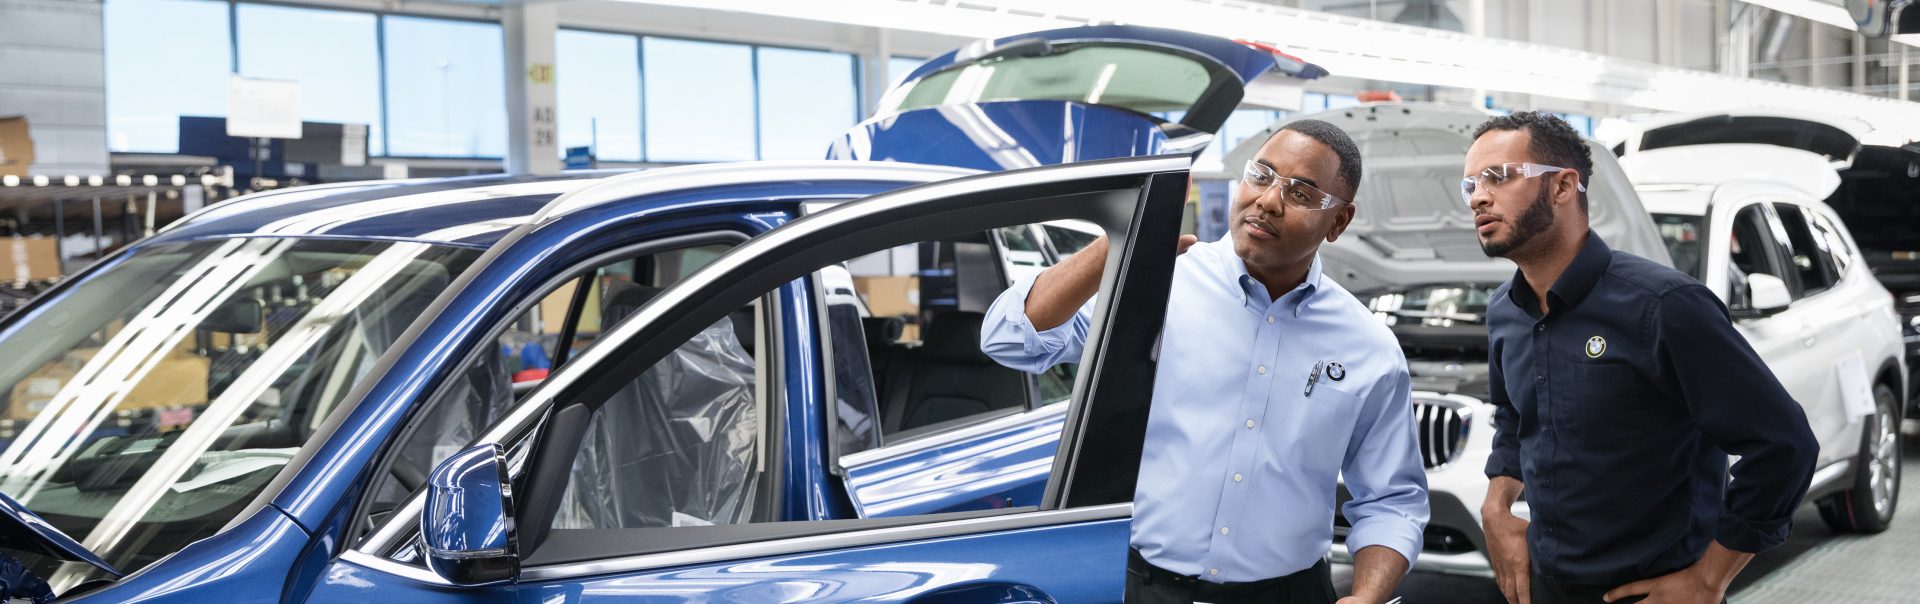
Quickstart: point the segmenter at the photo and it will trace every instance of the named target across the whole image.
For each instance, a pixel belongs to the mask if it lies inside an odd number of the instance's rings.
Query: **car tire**
[[[1847,490],[1828,497],[1818,504],[1822,520],[1836,531],[1871,534],[1884,531],[1890,526],[1898,500],[1900,479],[1901,441],[1899,409],[1892,389],[1883,383],[1874,386],[1875,414],[1867,418],[1857,462],[1854,484]]]

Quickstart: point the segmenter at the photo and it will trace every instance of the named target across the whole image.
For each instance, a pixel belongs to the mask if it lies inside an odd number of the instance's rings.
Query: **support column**
[[[1852,35],[1852,64],[1851,83],[1852,91],[1857,94],[1864,94],[1867,61],[1865,56],[1867,51],[1866,37],[1855,31]]]
[[[525,175],[555,174],[561,171],[558,142],[555,51],[558,5],[553,3],[538,4],[510,4],[502,8],[502,21],[505,46],[505,75],[508,116],[508,147],[505,167],[508,174]]]
[[[874,28],[873,42],[861,58],[861,81],[862,85],[861,118],[863,119],[873,114],[882,95],[891,83],[889,72],[891,54],[890,31],[884,28]]]
[[[1909,45],[1902,43],[1895,43],[1891,45],[1899,47],[1898,100],[1903,101],[1909,101],[1909,89]]]

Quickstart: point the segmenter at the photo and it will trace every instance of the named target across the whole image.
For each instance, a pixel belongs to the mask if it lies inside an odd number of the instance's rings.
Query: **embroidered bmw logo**
[[[1587,341],[1585,348],[1586,355],[1590,358],[1598,358],[1606,352],[1607,346],[1605,339],[1599,336],[1594,336]]]
[[[1339,362],[1331,362],[1327,368],[1327,376],[1334,381],[1340,381],[1344,379],[1345,375],[1344,367]]]

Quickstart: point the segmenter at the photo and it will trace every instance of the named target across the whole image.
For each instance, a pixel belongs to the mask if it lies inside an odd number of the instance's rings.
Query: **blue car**
[[[1261,78],[1317,76],[1317,68],[1260,48],[1171,31],[1094,26],[997,40],[930,61],[891,95],[906,99],[835,143],[839,161],[714,164],[638,172],[348,183],[265,193],[211,207],[94,265],[0,323],[0,543],[64,599],[280,601],[374,600],[1099,602],[1119,599],[1130,501],[1152,377],[1149,349],[1162,313],[1187,186],[1187,156],[1129,157],[1191,150]],[[978,352],[980,312],[1014,275],[1051,264],[1103,232],[1115,245],[1084,363],[1036,377],[1002,369]],[[1054,142],[943,138],[1029,126],[1043,104],[1081,134]],[[991,66],[971,84],[997,94],[916,104],[912,89]],[[1017,98],[1020,86],[1093,65],[1084,93]],[[1199,95],[1134,101],[1140,90],[1181,72],[1207,76]],[[1083,129],[1078,113],[1131,126]]]

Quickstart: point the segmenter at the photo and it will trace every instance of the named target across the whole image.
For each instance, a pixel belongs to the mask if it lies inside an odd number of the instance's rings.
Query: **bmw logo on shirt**
[[[1606,340],[1599,336],[1594,336],[1587,341],[1585,348],[1586,355],[1590,358],[1598,358],[1604,354],[1607,348]]]

